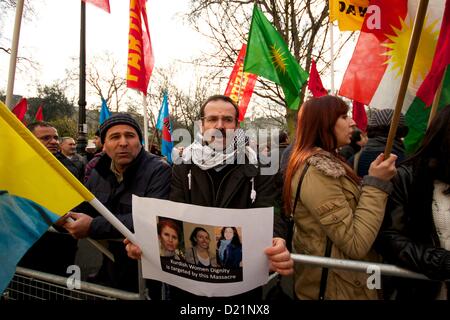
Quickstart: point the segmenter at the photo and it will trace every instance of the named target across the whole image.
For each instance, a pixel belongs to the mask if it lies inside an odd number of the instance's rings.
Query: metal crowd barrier
[[[145,298],[142,295],[86,282],[80,280],[80,289],[74,289],[72,290],[67,287],[67,278],[34,270],[18,267],[17,266],[15,276],[3,294],[2,299],[7,300],[141,300]]]
[[[83,281],[80,281],[80,289],[69,289],[67,286],[67,278],[21,267],[17,267],[15,276],[3,294],[2,299],[7,300],[144,300],[145,296],[143,293],[145,289],[140,285],[140,294],[125,291],[103,286]],[[424,275],[392,265],[362,261],[346,260],[298,254],[290,254],[295,263],[300,263],[312,266],[333,268],[350,270],[365,273],[375,268],[383,275],[425,280],[431,280]],[[276,278],[278,274],[274,273],[269,278],[268,284]]]
[[[378,269],[382,275],[387,275],[399,277],[418,279],[425,280],[433,281],[422,274],[418,273],[392,265],[363,261],[346,260],[316,256],[312,256],[300,254],[291,254],[292,259],[296,262],[314,266],[333,268],[350,270],[358,272],[366,272],[369,270],[373,270],[374,267]]]

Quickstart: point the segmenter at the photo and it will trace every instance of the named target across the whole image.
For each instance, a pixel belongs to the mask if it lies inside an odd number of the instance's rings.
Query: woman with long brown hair
[[[378,257],[371,249],[382,222],[388,194],[392,188],[390,180],[395,174],[395,154],[385,161],[382,153],[371,165],[368,175],[361,180],[337,153],[338,148],[349,143],[352,132],[352,120],[347,116],[348,107],[342,99],[332,96],[325,96],[305,101],[298,114],[296,137],[285,176],[284,201],[287,212],[291,213],[294,221],[293,252],[317,256],[327,256],[332,258],[377,261]],[[295,294],[298,299],[377,299],[377,291],[368,289],[366,285],[368,274],[336,269],[331,269],[295,264]]]

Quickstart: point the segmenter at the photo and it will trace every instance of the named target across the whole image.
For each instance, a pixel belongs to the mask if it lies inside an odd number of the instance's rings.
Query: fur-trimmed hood
[[[308,158],[307,162],[311,165],[315,167],[326,175],[334,178],[338,178],[343,176],[347,173],[343,165],[335,156],[328,152],[322,150],[316,154]]]

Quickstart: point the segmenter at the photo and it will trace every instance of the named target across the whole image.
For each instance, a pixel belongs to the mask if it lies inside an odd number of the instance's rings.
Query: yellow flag
[[[369,0],[329,0],[329,4],[330,22],[338,21],[338,26],[341,31],[353,31],[360,30],[362,26],[364,19],[365,14],[369,5]]]
[[[64,215],[71,209],[82,202],[94,199],[93,195],[55,158],[13,114],[0,100],[0,190],[7,190],[10,194],[31,200],[39,205],[60,216]]]

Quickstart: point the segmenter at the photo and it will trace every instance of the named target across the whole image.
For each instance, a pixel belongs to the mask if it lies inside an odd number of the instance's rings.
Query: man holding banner
[[[119,113],[107,119],[100,128],[100,134],[105,153],[99,160],[85,185],[129,230],[133,230],[131,198],[133,194],[144,197],[167,199],[170,188],[170,167],[164,160],[145,151],[142,147],[142,132],[136,120],[127,114]],[[102,266],[96,280],[101,284],[129,291],[137,291],[138,285],[137,263],[128,258],[121,241],[108,241],[109,249],[114,255],[115,262],[110,261],[107,257],[104,257]],[[96,211],[86,203],[76,209],[79,213],[74,212],[69,214],[75,221],[65,223],[64,227],[77,239],[89,237],[96,239],[117,239],[123,236],[102,216],[98,215]]]
[[[248,142],[243,131],[239,129],[239,110],[235,102],[229,97],[222,95],[216,95],[208,98],[200,108],[201,132],[193,143],[184,150],[180,164],[175,158],[173,168],[170,198],[172,201],[209,207],[242,209],[268,207],[272,207],[276,194],[273,175],[262,175],[258,166],[256,153],[248,146]],[[293,262],[282,238],[273,237],[273,246],[264,250],[270,261],[270,269],[284,275],[290,275],[293,270]],[[232,297],[241,300],[262,300],[262,287]],[[192,294],[176,288],[171,288],[171,299],[180,300],[193,297]],[[141,249],[126,240],[126,250],[131,258],[140,259]]]

